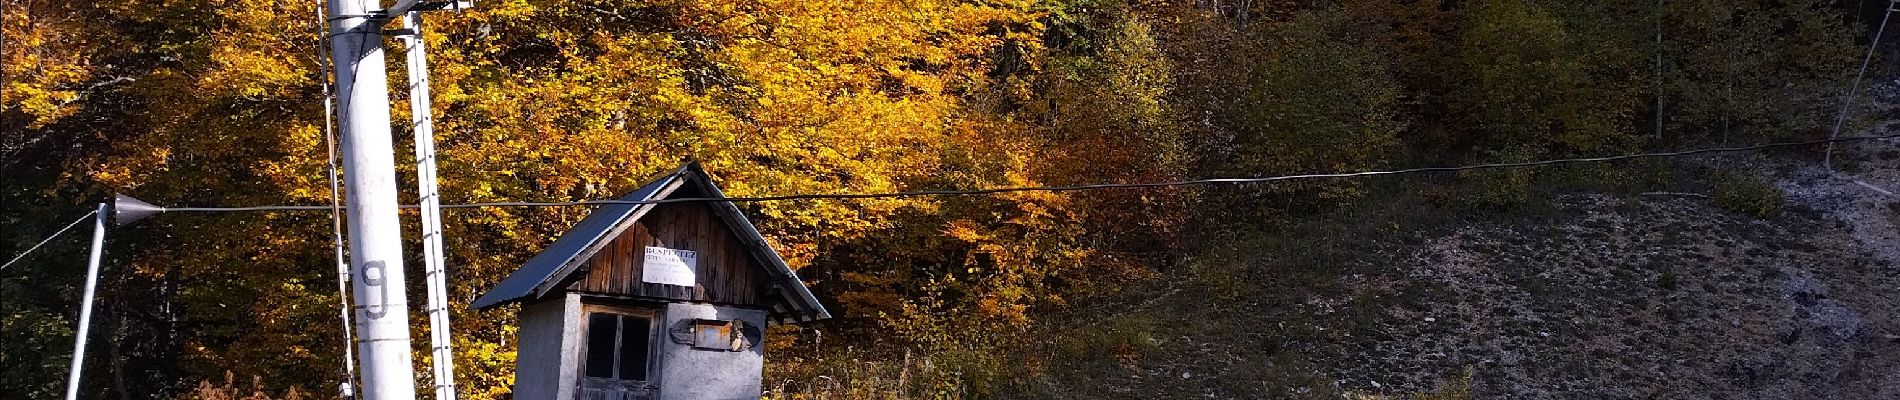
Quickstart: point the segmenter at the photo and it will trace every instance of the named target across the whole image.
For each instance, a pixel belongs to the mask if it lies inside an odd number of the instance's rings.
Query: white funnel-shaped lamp
[[[115,194],[115,199],[111,211],[111,215],[116,225],[123,226],[165,211],[166,209],[123,194]]]

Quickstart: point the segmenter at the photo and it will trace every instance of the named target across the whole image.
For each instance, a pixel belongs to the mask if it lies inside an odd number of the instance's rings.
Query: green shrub
[[[1410,400],[1465,400],[1473,398],[1472,389],[1472,379],[1474,372],[1469,366],[1457,379],[1431,392],[1414,394],[1410,396]]]
[[[1785,202],[1782,192],[1771,184],[1750,176],[1726,175],[1717,177],[1712,183],[1713,197],[1718,206],[1736,212],[1765,218],[1778,214]]]

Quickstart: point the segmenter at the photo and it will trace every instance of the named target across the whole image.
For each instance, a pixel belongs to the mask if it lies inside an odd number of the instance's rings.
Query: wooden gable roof
[[[618,199],[630,203],[603,205],[473,303],[475,307],[485,309],[516,302],[542,298],[552,292],[567,290],[669,300],[694,301],[764,307],[775,323],[789,323],[829,318],[829,313],[736,206],[724,201],[657,203],[644,203],[672,198],[700,197],[721,198],[726,197],[695,161],[688,164]],[[641,263],[628,255],[642,246],[670,244],[693,240],[718,250],[703,256],[708,274],[692,287],[640,283],[637,277]]]

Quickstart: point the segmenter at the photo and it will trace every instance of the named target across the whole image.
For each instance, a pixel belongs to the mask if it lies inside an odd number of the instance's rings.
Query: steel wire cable
[[[804,194],[744,197],[702,197],[649,200],[586,200],[546,202],[507,201],[439,205],[443,209],[502,207],[547,207],[605,205],[641,205],[698,202],[760,202],[806,200],[827,200],[979,195],[1024,192],[1063,192],[1116,189],[1128,189],[1219,184],[1247,184],[1316,179],[1332,179],[1425,173],[1537,167],[1568,164],[1608,162],[1652,158],[1670,158],[1704,154],[1742,152],[1778,148],[1900,138],[1900,134],[1846,137],[1796,142],[1781,142],[1747,146],[1707,148],[1681,151],[1631,154],[1597,157],[1557,159],[1526,162],[1475,164],[1471,165],[1337,173],[1325,173],[1239,178],[1219,178],[1158,182],[1089,184],[1062,186],[1038,186],[959,190],[935,190],[877,193]],[[164,207],[162,211],[177,212],[323,211],[332,209],[328,206],[283,205],[279,206],[219,207]],[[418,205],[400,205],[405,209],[416,209]]]
[[[69,230],[80,223],[92,217],[97,213],[97,209],[80,217],[37,243],[13,258],[4,264],[0,264],[0,271],[23,259],[46,244]]]

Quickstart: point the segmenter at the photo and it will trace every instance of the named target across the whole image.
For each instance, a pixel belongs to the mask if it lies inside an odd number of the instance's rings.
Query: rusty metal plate
[[[695,339],[693,346],[702,349],[731,351],[734,347],[734,325],[731,321],[697,320],[694,326]]]

